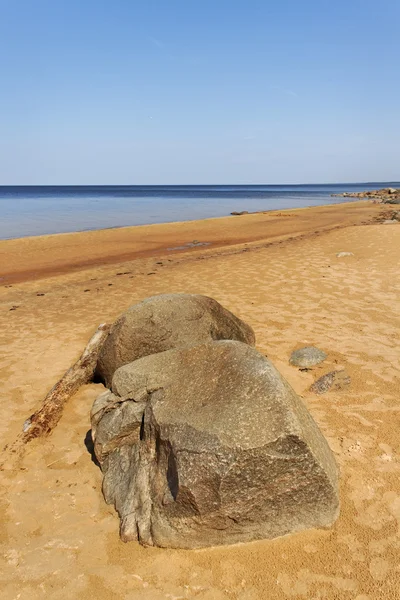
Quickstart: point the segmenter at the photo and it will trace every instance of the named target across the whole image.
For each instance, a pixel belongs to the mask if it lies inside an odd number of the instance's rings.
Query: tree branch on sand
[[[33,439],[49,434],[54,428],[61,418],[64,406],[71,396],[73,396],[81,386],[93,380],[94,375],[100,351],[109,333],[110,325],[106,324],[101,324],[89,341],[81,356],[73,366],[69,368],[63,376],[53,387],[46,396],[41,407],[25,421],[22,432],[12,446],[8,448],[11,452],[16,452],[17,448],[27,443]]]

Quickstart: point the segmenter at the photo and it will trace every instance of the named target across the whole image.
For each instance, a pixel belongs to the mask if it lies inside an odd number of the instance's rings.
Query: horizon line
[[[294,187],[298,186],[315,185],[366,185],[396,183],[400,183],[400,179],[398,180],[372,181],[349,181],[327,182],[279,183],[193,183],[187,184],[183,183],[169,184],[120,184],[116,183],[100,184],[93,183],[91,184],[77,184],[73,183],[65,184],[0,184],[0,188],[5,187],[222,187],[229,186],[233,187],[266,186],[290,186]]]

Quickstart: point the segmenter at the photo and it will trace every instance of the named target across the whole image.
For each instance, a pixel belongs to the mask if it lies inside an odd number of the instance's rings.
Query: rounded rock
[[[226,309],[214,299],[202,295],[184,294],[163,294],[148,298],[138,304],[132,306],[118,318],[111,328],[110,333],[100,353],[96,371],[97,376],[110,388],[115,370],[122,366],[143,357],[179,347],[188,347],[214,340],[236,340],[252,346],[255,344],[255,336],[251,327]]]
[[[324,361],[328,357],[324,352],[313,346],[308,346],[310,347],[305,347],[292,352],[289,362],[291,365],[300,367],[301,368],[307,368],[312,367]]]

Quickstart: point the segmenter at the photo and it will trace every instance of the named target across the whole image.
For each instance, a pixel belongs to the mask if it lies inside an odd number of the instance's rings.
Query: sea
[[[331,196],[345,192],[355,192],[386,187],[400,187],[400,182],[291,185],[183,185],[151,186],[121,185],[85,186],[0,186],[0,239],[8,239],[21,237],[158,223],[203,219],[228,215],[233,211],[246,211],[250,212],[304,207],[345,202],[352,199]]]

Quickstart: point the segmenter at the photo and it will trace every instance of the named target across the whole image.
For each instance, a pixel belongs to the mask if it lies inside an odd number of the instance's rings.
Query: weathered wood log
[[[65,405],[69,398],[84,384],[88,383],[93,380],[95,370],[99,353],[109,333],[110,325],[105,324],[101,324],[96,331],[88,343],[84,351],[79,359],[63,376],[53,387],[46,396],[40,409],[30,416],[25,422],[23,426],[23,431],[16,443],[17,445],[26,443],[33,439],[50,433],[57,424],[61,417]]]

